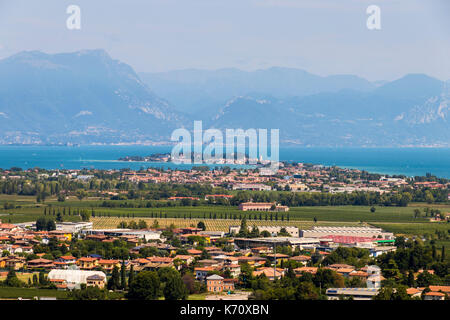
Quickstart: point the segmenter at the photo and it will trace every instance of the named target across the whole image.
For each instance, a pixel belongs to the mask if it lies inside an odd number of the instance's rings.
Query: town
[[[207,300],[287,299],[308,300],[338,299],[373,300],[448,300],[450,292],[449,257],[450,228],[449,181],[432,176],[414,177],[380,175],[358,170],[299,163],[283,163],[276,175],[265,172],[264,168],[252,169],[201,166],[186,170],[148,168],[136,171],[126,170],[54,170],[13,168],[0,171],[0,254],[0,299],[118,299],[153,300],[161,298],[168,300],[188,299]]]

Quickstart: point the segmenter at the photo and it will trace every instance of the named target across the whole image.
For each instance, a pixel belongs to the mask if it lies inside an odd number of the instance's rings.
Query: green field
[[[28,272],[24,273],[20,272],[16,272],[16,275],[18,279],[26,283],[29,281],[27,280],[32,280],[33,276],[33,274],[39,275],[39,272]],[[2,276],[0,276],[0,281],[4,281],[6,279],[6,275]]]
[[[146,218],[148,222],[156,219],[163,222],[160,216],[169,218],[166,222],[175,221],[175,225],[183,226],[191,224],[200,220],[207,220],[211,226],[219,226],[218,229],[223,230],[227,229],[229,225],[238,225],[238,220],[229,219],[232,215],[252,217],[249,222],[278,225],[282,224],[291,225],[298,225],[302,227],[311,226],[315,217],[319,225],[326,224],[344,225],[342,224],[354,225],[358,223],[368,223],[379,226],[394,233],[415,235],[432,234],[437,230],[448,231],[450,224],[443,223],[429,222],[429,218],[424,217],[423,208],[428,207],[438,209],[442,212],[450,212],[450,204],[436,204],[430,205],[422,203],[414,203],[407,207],[386,207],[376,206],[376,211],[372,213],[369,206],[319,206],[291,207],[289,213],[290,221],[288,222],[284,213],[284,221],[281,220],[282,213],[278,213],[278,220],[275,220],[275,213],[272,220],[265,220],[266,212],[261,212],[262,222],[259,218],[260,212],[240,212],[237,207],[209,205],[185,207],[180,206],[174,207],[148,208],[119,208],[100,207],[104,199],[91,198],[80,201],[74,198],[64,202],[58,202],[53,198],[49,198],[44,204],[36,203],[34,196],[0,195],[0,220],[13,223],[35,221],[38,217],[43,215],[44,207],[52,206],[57,211],[65,207],[67,214],[69,206],[73,210],[86,210],[90,212],[94,208],[97,217],[93,221],[99,227],[116,227],[120,220],[129,218],[136,221],[140,218]],[[62,217],[66,221],[79,221],[81,217],[66,214]],[[418,207],[422,212],[422,216],[414,219],[414,210]],[[3,209],[4,202],[15,205],[14,209]],[[136,200],[125,201],[137,205],[142,201]],[[126,203],[123,201],[114,201],[114,203]],[[227,214],[228,220],[221,219]],[[210,219],[214,214],[217,219]],[[98,218],[99,213],[103,216]],[[110,219],[105,217],[110,215]],[[193,221],[189,221],[190,216]]]
[[[371,223],[371,225],[382,228],[387,231],[392,232],[397,235],[403,235],[407,237],[412,236],[426,236],[427,238],[432,237],[435,241],[435,246],[438,248],[442,248],[442,246],[445,246],[446,256],[450,258],[450,238],[447,240],[442,240],[437,239],[435,232],[438,231],[444,231],[448,236],[448,230],[450,230],[450,223],[444,222],[435,222],[413,223],[384,223],[379,222],[375,223]]]
[[[175,207],[147,208],[118,208],[101,207],[103,200],[96,198],[91,198],[81,201],[74,199],[63,202],[58,202],[54,199],[49,199],[43,204],[36,203],[34,197],[28,196],[18,196],[0,195],[0,219],[14,223],[32,221],[36,220],[36,216],[43,215],[44,207],[51,206],[57,210],[65,207],[67,212],[69,207],[73,210],[89,210],[94,209],[97,214],[113,216],[128,215],[136,217],[149,217],[161,214],[170,218],[189,216],[193,218],[209,218],[210,214],[216,214],[217,218],[232,214],[244,214],[259,217],[259,213],[253,212],[244,213],[234,206],[219,206],[209,205],[186,207],[179,206]],[[431,205],[415,203],[407,207],[386,207],[376,206],[376,212],[372,213],[369,206],[316,206],[294,207],[290,208],[289,215],[291,220],[311,221],[315,218],[319,221],[362,222],[427,222],[428,220],[422,213],[422,217],[414,218],[414,209],[429,207],[438,209],[444,212],[450,212],[450,204],[443,205],[441,204]],[[6,202],[13,204],[17,208],[5,210],[2,205]],[[68,221],[77,221],[80,217],[64,215],[64,219]],[[128,203],[133,203],[137,205],[143,202],[136,200],[129,200]],[[113,203],[124,203],[125,201],[117,201]],[[264,220],[265,213],[261,213]],[[281,219],[281,212],[277,216]]]
[[[35,297],[55,297],[58,299],[67,299],[67,292],[49,289],[22,288],[0,287],[0,299],[16,299],[19,297],[26,299],[32,299]]]

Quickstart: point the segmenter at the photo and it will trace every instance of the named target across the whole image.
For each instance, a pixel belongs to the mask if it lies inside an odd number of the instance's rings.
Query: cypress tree
[[[118,266],[117,268],[117,265],[113,267],[112,275],[107,284],[108,289],[111,290],[116,290],[120,288],[120,276]]]
[[[134,269],[133,265],[131,265],[130,270],[128,281],[128,285],[129,287],[132,282],[133,282],[134,278]]]
[[[125,263],[126,262],[122,261],[121,270],[121,289],[124,290],[126,289],[126,270]]]

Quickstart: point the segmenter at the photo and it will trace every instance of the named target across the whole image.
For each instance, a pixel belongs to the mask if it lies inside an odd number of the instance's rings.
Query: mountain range
[[[85,50],[72,53],[47,54],[37,51],[22,52],[0,61],[0,143],[54,144],[63,143],[140,143],[169,141],[172,130],[182,127],[191,128],[194,120],[203,120],[203,128],[279,128],[281,143],[309,146],[450,146],[449,118],[450,114],[450,82],[441,81],[423,74],[409,74],[395,81],[371,82],[355,75],[318,76],[299,69],[277,67],[249,72],[236,69],[223,69],[212,71],[191,69],[159,73],[136,73],[130,65],[111,58],[104,50]]]

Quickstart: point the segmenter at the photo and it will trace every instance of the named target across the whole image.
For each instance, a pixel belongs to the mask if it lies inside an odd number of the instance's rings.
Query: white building
[[[381,270],[378,266],[374,265],[370,265],[372,266],[368,266],[367,271],[368,276],[366,282],[367,288],[372,288],[379,289],[381,286],[381,281],[382,277],[381,274]]]
[[[123,229],[119,228],[120,229],[98,229],[86,230],[82,230],[82,233],[87,234],[94,235],[94,234],[98,235],[102,235],[115,237],[126,236],[134,236],[137,238],[144,239],[148,241],[151,240],[161,240],[161,232],[158,231],[146,230]]]
[[[299,231],[298,227],[290,226],[257,226],[258,229],[260,233],[264,231],[270,232],[269,233],[273,236],[277,236],[278,233],[284,228],[288,234],[289,233],[291,237],[299,237]],[[234,233],[237,234],[240,230],[240,226],[230,226],[229,228],[229,232],[230,234]],[[251,231],[253,226],[249,226],[249,231]]]
[[[90,230],[94,227],[92,222],[59,222],[61,223],[56,223],[56,230],[60,231],[64,231],[70,233],[78,233],[82,231],[80,230]]]
[[[81,284],[87,284],[87,278],[91,276],[96,275],[100,276],[106,279],[106,274],[101,271],[88,271],[84,270],[66,269],[52,269],[47,276],[50,281],[60,280],[64,281],[67,285],[67,289],[79,289]]]
[[[389,232],[384,232],[381,228],[367,227],[323,227],[315,226],[311,229],[307,230],[300,230],[300,237],[312,237],[317,238],[324,237],[332,235],[344,236],[365,237],[373,238],[390,239],[394,239],[394,234]]]
[[[379,289],[377,288],[330,288],[326,290],[326,294],[330,301],[331,300],[337,300],[341,297],[350,298],[348,297],[353,297],[354,300],[371,300],[374,296],[378,294]]]

